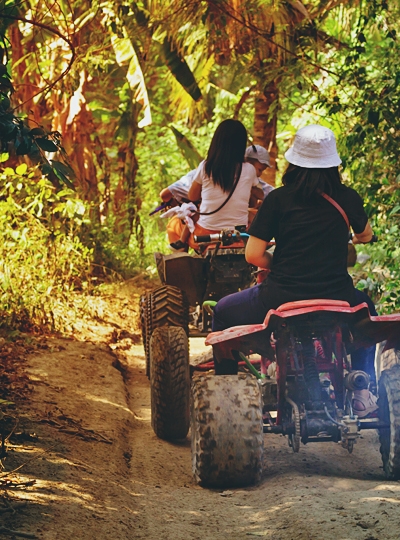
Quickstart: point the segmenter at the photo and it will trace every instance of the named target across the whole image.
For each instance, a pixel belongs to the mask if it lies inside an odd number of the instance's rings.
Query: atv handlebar
[[[378,240],[378,236],[374,234],[373,234],[371,239],[367,242],[361,242],[359,243],[365,244],[369,244],[376,243]],[[351,241],[355,235],[353,233],[349,233],[349,241]]]
[[[236,242],[238,242],[243,238],[247,238],[250,236],[246,233],[235,230],[233,231],[229,230],[227,231],[222,231],[218,233],[213,233],[205,235],[195,235],[193,240],[197,243],[203,243],[222,242],[223,245],[230,245]]]

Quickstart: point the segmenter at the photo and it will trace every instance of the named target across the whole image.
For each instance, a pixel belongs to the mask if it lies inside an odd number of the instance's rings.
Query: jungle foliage
[[[371,257],[354,271],[360,288],[368,288],[383,311],[400,309],[398,249],[399,205],[399,97],[400,69],[398,36],[400,7],[396,1],[252,0],[161,1],[155,0],[101,2],[84,0],[50,2],[0,0],[0,212],[1,228],[0,309],[4,321],[13,324],[26,321],[42,326],[62,326],[62,306],[70,307],[73,290],[91,290],[93,283],[115,275],[125,278],[152,267],[152,251],[166,248],[165,221],[147,215],[159,203],[158,192],[194,167],[205,154],[214,129],[223,118],[236,117],[245,123],[251,140],[268,147],[275,162],[277,183],[285,165],[282,155],[295,131],[307,122],[322,123],[332,128],[338,137],[345,181],[364,196],[370,217],[381,240],[375,246],[359,249]]]

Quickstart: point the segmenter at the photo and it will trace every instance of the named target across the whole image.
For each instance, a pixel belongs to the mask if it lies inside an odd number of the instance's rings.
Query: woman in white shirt
[[[194,177],[188,196],[191,201],[201,201],[199,212],[199,218],[196,224],[195,235],[207,234],[225,229],[234,229],[238,226],[248,226],[248,207],[252,188],[258,185],[259,181],[254,166],[244,161],[247,141],[247,133],[243,124],[239,120],[227,119],[218,126],[213,136],[206,159],[199,166]]]

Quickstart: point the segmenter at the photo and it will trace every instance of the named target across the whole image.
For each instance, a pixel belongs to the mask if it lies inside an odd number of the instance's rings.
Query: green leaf
[[[162,47],[162,50],[165,61],[168,68],[176,79],[194,100],[198,101],[202,98],[202,94],[193,74],[185,60],[179,53],[177,48],[173,41],[170,37],[165,37]]]
[[[133,100],[141,105],[142,107],[143,118],[138,123],[138,127],[141,128],[150,125],[152,121],[150,105],[146,86],[142,70],[135,50],[130,39],[128,38],[121,38],[114,34],[111,39],[117,62],[120,66],[124,66],[128,61],[129,63],[126,77],[133,94]]]
[[[58,172],[59,172],[64,175],[71,178],[75,178],[75,174],[72,168],[65,164],[61,162],[52,159],[51,163],[52,167]]]
[[[0,87],[4,87],[10,90],[13,90],[13,86],[9,79],[5,76],[1,76],[3,77],[0,77]]]
[[[28,167],[26,163],[23,163],[18,166],[17,166],[15,170],[16,174],[20,175],[24,175],[27,171]]]
[[[22,141],[18,144],[17,145],[18,141],[17,140],[15,144],[16,148],[16,154],[19,155],[24,155],[28,154],[31,148],[31,141],[26,137],[24,137]]]
[[[0,108],[4,111],[5,111],[10,108],[11,102],[10,104],[10,99],[8,97],[4,97],[0,102]]]
[[[35,138],[35,143],[43,150],[47,152],[54,152],[58,151],[58,148],[54,142],[45,138],[37,138],[36,140]]]
[[[48,175],[53,173],[53,170],[49,163],[45,163],[40,167],[42,172],[44,175]]]
[[[371,109],[368,112],[368,122],[372,124],[376,127],[378,126],[379,122],[379,111],[375,111]]]
[[[174,134],[178,145],[183,155],[191,168],[192,169],[196,169],[203,158],[191,142],[185,135],[180,132],[172,125],[169,125],[170,128]]]
[[[45,131],[41,128],[33,128],[29,133],[30,136],[38,136],[42,137],[46,135]]]
[[[52,170],[59,180],[66,184],[66,185],[72,189],[74,189],[74,185],[70,180],[67,175],[63,172],[64,170],[65,165],[59,162],[53,161],[52,164]]]

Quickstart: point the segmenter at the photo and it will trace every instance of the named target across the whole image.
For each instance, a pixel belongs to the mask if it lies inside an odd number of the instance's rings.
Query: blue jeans
[[[213,331],[219,331],[233,326],[242,325],[258,324],[263,322],[267,313],[271,309],[275,309],[284,303],[296,300],[292,295],[287,294],[283,291],[269,288],[267,295],[263,290],[263,283],[236,293],[234,293],[223,298],[215,305],[212,326]],[[352,362],[352,368],[355,370],[362,370],[368,373],[372,381],[376,382],[374,363],[375,353],[375,346],[359,349],[351,354]],[[371,315],[377,315],[375,307],[369,296],[364,292],[354,289],[355,300],[351,305],[357,305],[363,302],[367,303]]]
[[[377,382],[376,380],[375,361],[375,352],[376,346],[370,346],[372,347],[362,348],[357,350],[351,354],[351,359],[352,369],[365,371],[370,377],[371,382],[376,386]],[[355,293],[356,295],[356,305],[365,301],[368,305],[370,314],[374,316],[378,315],[374,304],[369,296],[365,293],[356,289]]]

